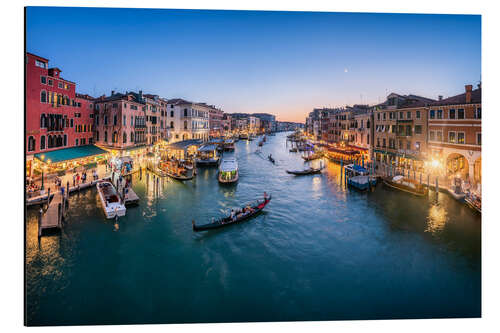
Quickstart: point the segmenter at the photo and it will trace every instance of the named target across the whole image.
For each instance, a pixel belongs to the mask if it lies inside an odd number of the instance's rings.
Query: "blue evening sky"
[[[426,15],[339,13],[131,9],[29,7],[27,11],[26,47],[28,51],[49,59],[49,65],[60,67],[64,78],[76,82],[78,92],[98,96],[112,91],[141,90],[168,98],[179,97],[194,101],[214,104],[229,112],[267,112],[276,114],[279,120],[304,121],[306,114],[316,107],[379,102],[390,92],[405,94],[411,93],[433,98],[439,95],[449,96],[464,92],[464,84],[477,84],[481,76],[481,17],[476,15]]]

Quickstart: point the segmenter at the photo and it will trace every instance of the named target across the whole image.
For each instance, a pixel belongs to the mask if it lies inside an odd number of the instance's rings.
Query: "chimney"
[[[478,85],[478,89],[481,89],[481,82],[479,82]]]
[[[472,85],[465,85],[466,97],[466,103],[471,103],[472,91]]]
[[[143,99],[143,94],[142,90],[139,90],[139,100],[142,101]]]
[[[438,99],[440,102],[443,98],[443,96],[441,95],[440,96],[439,94]]]
[[[113,89],[111,92],[111,96],[112,96],[116,93],[115,92]]]

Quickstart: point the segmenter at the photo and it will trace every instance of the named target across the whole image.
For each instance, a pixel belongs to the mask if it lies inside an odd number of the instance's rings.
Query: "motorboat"
[[[345,166],[345,172],[347,184],[359,190],[364,191],[376,186],[377,182],[377,177],[371,176],[368,170],[362,166],[354,164],[350,164]]]
[[[406,178],[402,175],[398,175],[393,177],[386,177],[382,179],[385,185],[399,190],[419,196],[423,196],[428,193],[428,189],[422,184],[412,179]]]
[[[103,209],[105,215],[107,219],[115,218],[116,216],[120,217],[126,215],[126,208],[114,186],[110,181],[105,180],[97,182],[97,189]]]

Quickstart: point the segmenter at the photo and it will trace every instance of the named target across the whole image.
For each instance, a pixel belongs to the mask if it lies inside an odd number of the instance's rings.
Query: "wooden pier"
[[[66,208],[67,193],[63,196],[61,192],[57,192],[51,196],[53,200],[47,199],[47,208],[44,213],[42,207],[40,210],[39,222],[38,227],[38,237],[42,236],[44,230],[48,230],[53,229],[60,230],[62,226],[62,222],[65,216]]]

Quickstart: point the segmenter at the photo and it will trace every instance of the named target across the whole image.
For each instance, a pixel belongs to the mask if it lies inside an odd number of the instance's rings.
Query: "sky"
[[[275,114],[278,120],[304,122],[306,115],[316,107],[335,107],[356,104],[373,104],[382,102],[389,93],[414,94],[437,99],[438,95],[446,97],[462,93],[466,84],[477,85],[481,79],[481,16],[475,15],[365,14],[361,13],[235,11],[47,7],[28,7],[26,11],[26,51],[49,59],[49,66],[61,68],[63,78],[77,83],[77,92],[94,96],[109,95],[112,90],[120,92],[140,90],[167,98],[179,98],[216,105],[226,112],[265,112]]]

